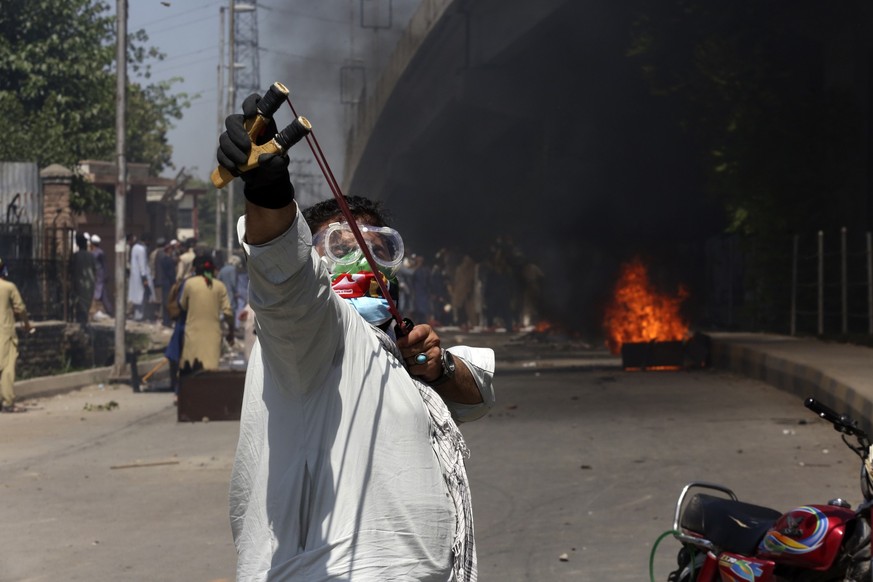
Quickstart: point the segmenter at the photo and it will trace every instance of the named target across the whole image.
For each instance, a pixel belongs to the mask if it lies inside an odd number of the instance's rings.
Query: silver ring
[[[426,354],[424,353],[420,353],[416,355],[414,359],[416,363],[420,365],[426,363],[428,359]]]

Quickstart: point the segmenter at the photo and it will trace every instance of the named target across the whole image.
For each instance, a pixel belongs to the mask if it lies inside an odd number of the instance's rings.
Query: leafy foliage
[[[722,201],[732,218],[732,230],[748,234],[780,234],[841,227],[857,217],[851,202],[863,169],[857,145],[860,111],[852,101],[851,84],[824,83],[827,40],[822,40],[821,20],[846,18],[839,10],[811,0],[759,2],[755,0],[674,0],[641,4],[629,56],[637,60],[654,94],[676,101],[684,113],[680,123],[699,140],[710,193]]]
[[[107,3],[101,0],[4,0],[0,18],[0,106],[5,114],[0,119],[0,131],[5,138],[0,143],[0,161],[36,161],[41,167],[55,162],[71,168],[85,159],[113,159],[115,152],[115,47],[116,23]],[[133,78],[128,81],[127,134],[127,159],[131,162],[148,163],[156,173],[171,166],[172,149],[165,138],[173,119],[179,119],[188,105],[187,94],[171,94],[172,82],[149,84],[149,62],[164,58],[157,50],[142,46],[148,39],[142,30],[129,35],[128,62]],[[96,189],[88,189],[82,181],[77,181],[73,206],[78,209],[111,211],[111,195]]]
[[[756,328],[783,331],[789,320],[791,289],[791,236],[823,231],[837,232],[843,226],[852,231],[870,230],[870,215],[859,211],[867,203],[865,188],[868,144],[864,137],[863,91],[858,92],[845,58],[868,49],[859,41],[869,29],[870,7],[857,0],[829,4],[809,0],[667,0],[660,2],[638,1],[629,57],[636,60],[653,93],[669,100],[682,114],[679,124],[699,143],[697,164],[705,170],[707,193],[722,203],[730,219],[730,231],[742,235],[744,287],[737,318]]]

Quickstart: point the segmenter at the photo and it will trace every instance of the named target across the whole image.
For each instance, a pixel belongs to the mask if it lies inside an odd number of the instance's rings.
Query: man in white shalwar
[[[231,524],[238,555],[239,581],[471,581],[477,578],[470,495],[464,464],[468,451],[454,420],[476,420],[493,406],[494,355],[491,349],[459,347],[443,350],[436,332],[428,325],[416,325],[406,336],[394,340],[385,300],[373,291],[376,273],[356,270],[353,244],[348,246],[348,230],[332,201],[316,206],[305,221],[296,206],[284,156],[262,155],[256,168],[242,174],[247,214],[239,220],[238,232],[250,275],[250,303],[256,315],[257,337],[249,362],[238,444],[230,489]],[[386,226],[377,206],[364,198],[347,198],[386,277],[403,246],[398,234]],[[228,116],[218,152],[219,164],[233,171],[245,163],[251,145],[243,123],[255,113],[258,96],[250,96],[243,105],[245,115]],[[271,126],[264,140],[276,134]],[[382,241],[391,247],[383,254]]]
[[[155,297],[153,279],[149,266],[147,244],[150,238],[148,234],[144,234],[132,247],[130,259],[130,274],[128,290],[128,302],[133,306],[133,320],[143,321],[145,313],[145,305],[148,300]]]

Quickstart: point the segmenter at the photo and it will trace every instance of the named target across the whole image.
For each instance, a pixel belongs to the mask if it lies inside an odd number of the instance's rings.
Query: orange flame
[[[535,326],[534,332],[543,333],[551,329],[552,325],[549,321],[541,320]]]
[[[688,332],[688,326],[683,320],[679,312],[681,304],[689,296],[687,291],[681,285],[675,297],[658,293],[649,281],[647,269],[638,257],[622,266],[621,274],[616,284],[612,301],[605,310],[604,326],[607,336],[607,344],[612,354],[619,354],[623,343],[630,343],[656,341],[680,341],[686,339]]]

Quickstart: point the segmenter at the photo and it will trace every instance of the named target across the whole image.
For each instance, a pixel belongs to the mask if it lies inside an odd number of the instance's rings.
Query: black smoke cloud
[[[371,90],[381,69],[419,2],[406,0],[378,1],[321,0],[317,2],[297,0],[281,3],[274,1],[259,3],[259,37],[261,48],[261,82],[265,87],[277,80],[290,88],[292,102],[299,113],[309,119],[336,178],[342,184],[347,132],[354,106],[342,103],[341,86],[342,68],[352,61],[361,64],[365,70],[366,87]],[[329,197],[330,193],[306,144],[301,142],[291,153],[292,160],[301,161],[292,167],[308,174],[297,179],[300,203],[304,205]],[[381,10],[379,22],[387,24],[387,6],[391,4],[391,28],[374,29],[361,27],[361,9],[366,10],[365,23],[373,20],[376,8]],[[291,122],[290,114],[285,109],[276,117],[279,124]]]
[[[431,258],[441,248],[452,247],[485,261],[496,238],[511,239],[524,257],[540,266],[546,275],[544,316],[597,338],[604,303],[608,301],[622,262],[639,255],[649,264],[656,284],[668,291],[683,283],[691,290],[691,304],[702,299],[704,286],[704,241],[722,228],[721,213],[702,197],[702,179],[693,169],[694,146],[680,130],[667,104],[651,96],[637,67],[626,57],[631,15],[615,3],[567,1],[509,40],[488,15],[499,8],[510,19],[511,6],[496,2],[461,3],[451,9],[414,59],[385,108],[351,184],[354,192],[386,200],[410,249]],[[267,38],[280,39],[266,48],[273,76],[289,85],[298,112],[309,117],[335,172],[341,172],[350,110],[340,102],[340,69],[348,57],[363,58],[368,66],[368,86],[372,91],[380,59],[386,59],[416,3],[395,6],[396,30],[375,32],[358,29],[346,1],[330,0],[318,3],[294,2],[286,13],[267,19]],[[294,156],[308,155],[300,144]],[[489,54],[485,47],[506,46]]]

